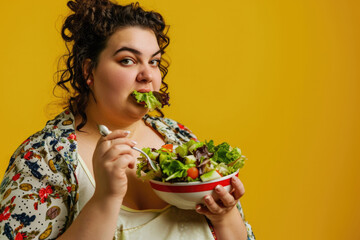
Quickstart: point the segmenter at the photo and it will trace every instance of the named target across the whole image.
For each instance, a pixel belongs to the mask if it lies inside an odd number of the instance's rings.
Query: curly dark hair
[[[106,46],[108,39],[120,28],[134,26],[150,29],[154,32],[162,54],[165,54],[165,49],[169,44],[170,40],[167,34],[169,28],[165,23],[163,18],[159,13],[152,11],[146,11],[140,7],[138,2],[123,6],[114,3],[109,0],[70,0],[66,5],[74,12],[67,17],[62,27],[61,34],[65,42],[68,53],[63,56],[66,66],[64,70],[59,70],[60,76],[55,87],[61,87],[69,93],[66,107],[75,115],[79,114],[83,120],[77,127],[78,131],[87,123],[87,118],[85,110],[92,92],[86,82],[89,76],[84,76],[83,62],[87,59],[92,60],[86,72],[91,72],[97,65],[99,55]],[[159,66],[162,76],[162,86],[159,92],[166,93],[169,86],[163,81],[167,74],[169,63],[163,58]],[[163,116],[163,114],[159,109],[157,111]]]

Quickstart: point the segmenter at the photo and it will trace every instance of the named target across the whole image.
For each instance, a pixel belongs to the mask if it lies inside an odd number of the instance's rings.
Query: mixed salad
[[[161,93],[156,91],[144,92],[139,92],[135,90],[132,94],[132,95],[136,100],[139,103],[143,105],[151,111],[155,110],[157,108],[159,109],[165,106],[165,105],[169,105],[169,95],[166,93]]]
[[[142,149],[154,162],[158,167],[157,171],[153,170],[143,154],[138,158],[139,162],[137,165],[137,176],[145,180],[150,180],[151,179],[166,182],[187,182],[202,181],[204,182],[214,180],[233,173],[244,166],[244,162],[246,157],[241,154],[241,150],[238,148],[232,148],[229,144],[225,142],[215,146],[213,140],[206,142],[197,142],[192,140],[179,146],[177,146],[170,144],[163,145],[160,149],[148,148],[144,148]]]

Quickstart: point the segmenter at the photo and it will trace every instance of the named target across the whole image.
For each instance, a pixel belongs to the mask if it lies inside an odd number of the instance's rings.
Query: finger
[[[243,184],[238,177],[234,176],[233,178],[232,176],[231,184],[234,190],[233,195],[235,199],[236,200],[240,199],[245,193],[245,189]]]
[[[127,137],[130,133],[130,131],[126,130],[116,130],[112,132],[105,137],[102,138],[105,140],[113,140],[117,138],[122,138]]]
[[[235,201],[234,196],[229,193],[223,186],[219,185],[218,184],[215,188],[215,191],[221,201],[225,207],[233,207],[236,203],[236,199]]]
[[[126,138],[118,138],[111,140],[111,145],[120,145],[125,144],[131,147],[134,147],[137,143],[136,141]]]
[[[126,138],[130,133],[130,131],[118,130],[115,131],[108,134],[110,135],[105,136],[101,136],[98,141],[97,143],[97,147],[100,146],[105,147],[110,145],[112,141],[114,141],[116,139],[126,139]]]
[[[205,215],[209,215],[214,214],[210,212],[206,206],[202,204],[200,204],[196,205],[196,208],[195,208],[198,213]]]
[[[107,150],[103,156],[104,161],[114,161],[122,155],[129,154],[129,155],[133,155],[133,153],[131,147],[127,145],[123,144],[121,145],[114,145],[109,149]]]
[[[132,169],[134,168],[135,164],[135,157],[132,155],[128,154],[124,154],[122,155],[121,155],[116,159],[114,163],[117,168],[124,168],[128,167]]]
[[[204,198],[205,205],[210,212],[215,214],[219,214],[223,211],[221,207],[216,203],[212,196],[208,195],[207,194]]]
[[[126,154],[118,157],[115,161],[112,162],[108,162],[104,164],[105,168],[106,169],[108,174],[111,175],[112,179],[125,180],[127,181],[126,171],[128,167],[132,167],[133,166],[134,158],[130,155]]]

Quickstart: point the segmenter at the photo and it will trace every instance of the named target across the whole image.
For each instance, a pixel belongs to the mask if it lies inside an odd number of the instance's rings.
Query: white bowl
[[[196,205],[201,203],[204,204],[203,199],[205,195],[212,195],[216,201],[217,200],[216,195],[213,189],[218,185],[222,185],[229,192],[231,188],[231,176],[238,176],[238,171],[234,173],[216,180],[205,182],[187,182],[169,183],[152,180],[149,181],[155,193],[162,199],[168,203],[182,209],[195,209]]]

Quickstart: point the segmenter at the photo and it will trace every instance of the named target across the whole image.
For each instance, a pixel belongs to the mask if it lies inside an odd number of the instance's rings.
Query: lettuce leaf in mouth
[[[169,102],[169,97],[167,93],[161,93],[154,91],[153,91],[142,93],[135,90],[132,94],[138,103],[142,104],[151,111],[156,110],[154,109],[159,109],[166,105],[169,105],[168,100]]]

